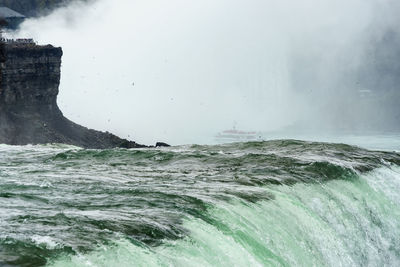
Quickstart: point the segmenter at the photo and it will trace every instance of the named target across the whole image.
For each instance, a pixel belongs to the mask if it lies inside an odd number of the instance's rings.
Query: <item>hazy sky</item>
[[[100,0],[88,5],[79,4],[60,9],[46,17],[25,21],[18,36],[35,38],[40,44],[50,43],[63,48],[62,76],[58,103],[65,116],[76,122],[95,129],[106,130],[142,143],[150,144],[160,140],[175,144],[208,142],[217,132],[234,126],[247,130],[274,130],[311,117],[321,110],[336,111],[332,108],[324,109],[331,104],[341,106],[333,98],[342,99],[354,80],[348,77],[357,72],[365,60],[365,53],[372,36],[379,36],[379,32],[396,23],[395,14],[388,12],[399,5],[389,0],[301,0],[297,1],[281,0],[204,0],[200,1],[164,0]],[[383,29],[372,25],[383,25]]]

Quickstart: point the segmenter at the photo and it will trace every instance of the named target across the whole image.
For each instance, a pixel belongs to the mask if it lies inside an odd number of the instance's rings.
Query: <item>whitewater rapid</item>
[[[349,145],[283,140],[210,146],[184,146],[160,149],[116,150],[86,150],[68,146],[58,145],[18,147],[1,146],[0,199],[0,263],[12,266],[396,266],[400,264],[400,154],[393,152],[371,151]]]

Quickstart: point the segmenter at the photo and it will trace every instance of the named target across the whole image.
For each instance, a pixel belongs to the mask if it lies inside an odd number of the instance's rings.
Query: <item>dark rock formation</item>
[[[131,141],[122,139],[110,133],[106,133],[89,129],[72,122],[64,117],[56,102],[60,77],[60,69],[62,53],[62,49],[51,46],[39,46],[33,43],[16,43],[8,44],[0,43],[0,143],[15,145],[52,143],[61,143],[70,144],[86,148],[111,148],[116,147],[131,148],[146,147]]]
[[[170,147],[170,145],[166,143],[162,142],[157,142],[155,146],[158,147]]]

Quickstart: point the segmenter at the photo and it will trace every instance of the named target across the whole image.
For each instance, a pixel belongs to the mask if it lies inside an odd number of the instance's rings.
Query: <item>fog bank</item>
[[[26,21],[16,36],[35,38],[41,44],[49,43],[63,47],[64,52],[60,92],[58,103],[65,116],[76,122],[96,129],[109,131],[138,142],[151,144],[158,139],[174,144],[193,143],[208,143],[216,133],[234,125],[243,130],[270,131],[281,129],[321,131],[328,130],[358,131],[364,129],[387,129],[400,121],[399,103],[399,36],[397,31],[399,4],[391,0],[326,0],[320,1],[302,0],[298,1],[252,0],[186,1],[180,0],[160,1],[99,0],[88,4],[76,4],[57,10],[48,16]]]

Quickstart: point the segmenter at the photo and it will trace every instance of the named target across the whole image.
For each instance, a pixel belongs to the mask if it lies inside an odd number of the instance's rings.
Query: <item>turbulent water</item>
[[[7,266],[400,266],[400,153],[371,151],[348,145],[281,140],[277,141],[241,143],[211,146],[186,146],[158,149],[121,150],[89,150],[60,145],[13,147],[0,145],[0,266]]]

